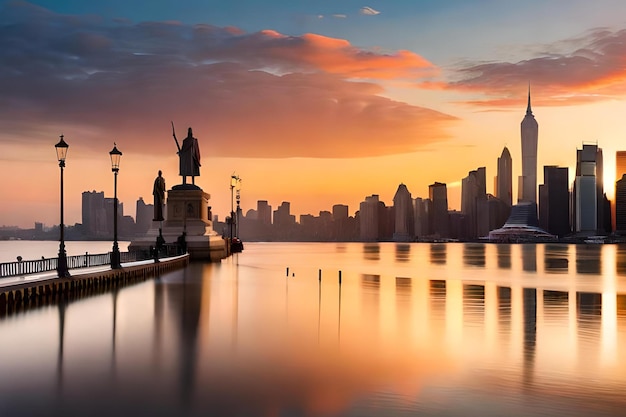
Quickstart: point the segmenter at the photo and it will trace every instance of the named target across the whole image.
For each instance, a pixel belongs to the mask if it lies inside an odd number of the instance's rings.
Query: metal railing
[[[0,279],[8,277],[47,272],[56,270],[58,266],[58,258],[43,258],[36,260],[22,260],[20,256],[17,261],[4,263],[0,263]],[[90,254],[67,256],[67,264],[69,269],[85,268],[96,266],[110,265],[111,261],[111,252],[101,254]],[[157,258],[157,254],[153,251],[140,251],[124,252],[120,253],[122,263],[132,262],[153,259]],[[175,256],[182,254],[178,245],[174,244],[165,244],[158,252],[158,258],[164,258]]]

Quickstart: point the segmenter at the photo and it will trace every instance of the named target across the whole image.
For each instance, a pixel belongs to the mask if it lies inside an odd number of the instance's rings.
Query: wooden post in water
[[[318,281],[322,282],[321,281],[322,277],[322,271],[320,268],[318,271]]]
[[[339,274],[339,285],[343,284],[342,283],[342,273],[340,269],[338,276]]]
[[[287,267],[286,270],[286,275],[288,278],[289,274],[289,267]]]

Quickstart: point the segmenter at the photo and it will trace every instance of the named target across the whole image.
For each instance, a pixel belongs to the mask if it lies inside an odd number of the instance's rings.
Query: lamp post
[[[64,193],[63,175],[66,157],[69,146],[64,140],[64,135],[60,135],[60,141],[55,146],[60,169],[60,240],[57,269],[58,277],[70,277],[67,264],[67,257],[65,249],[64,234],[64,221],[63,217],[64,213],[64,203],[63,199]]]
[[[238,176],[237,178],[236,195],[236,206],[237,204],[236,211],[236,225],[235,232],[237,237],[239,238],[240,234],[239,233],[239,223],[240,221],[239,214],[241,210],[240,205],[240,196],[241,184],[241,180]]]
[[[238,181],[238,176],[232,173],[231,178],[230,186],[231,192],[231,205],[230,228],[230,244],[232,244],[233,238],[233,229],[235,220],[234,205],[234,190],[237,185]]]
[[[117,148],[114,142],[114,148],[109,152],[111,160],[112,170],[114,174],[114,239],[111,257],[111,269],[117,269],[121,268],[120,255],[118,244],[117,224],[118,222],[118,211],[117,188],[117,177],[119,170],[119,166],[122,153]]]

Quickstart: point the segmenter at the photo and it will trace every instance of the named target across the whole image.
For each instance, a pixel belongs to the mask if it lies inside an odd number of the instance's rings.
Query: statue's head
[[[158,176],[162,176],[162,172],[160,169],[158,172]]]
[[[190,126],[188,129],[188,137],[192,137],[193,136],[192,129]]]

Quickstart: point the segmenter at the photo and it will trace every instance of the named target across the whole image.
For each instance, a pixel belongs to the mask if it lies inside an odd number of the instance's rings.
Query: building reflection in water
[[[503,269],[511,269],[511,244],[496,244],[497,258],[497,262],[498,268]]]
[[[446,302],[446,280],[429,280],[429,286],[430,306],[432,313],[433,317],[437,317],[440,318],[445,316]]]
[[[521,385],[524,399],[535,400],[539,397],[585,397],[587,387],[568,385],[567,377],[580,371],[581,378],[588,378],[594,393],[603,388],[598,381],[623,383],[616,371],[608,371],[612,354],[616,364],[622,359],[623,333],[626,328],[626,294],[581,292],[581,286],[562,291],[528,288],[535,280],[512,281],[490,261],[487,272],[479,269],[473,277],[426,280],[427,274],[407,272],[406,265],[390,274],[360,274],[360,280],[344,280],[343,289],[335,281],[320,283],[316,276],[291,281],[288,295],[281,284],[259,284],[262,272],[241,270],[241,283],[236,268],[231,275],[228,264],[213,266],[191,263],[188,268],[134,287],[143,310],[141,286],[154,293],[154,322],[136,322],[154,330],[141,336],[125,319],[130,310],[126,292],[106,294],[106,306],[105,331],[105,348],[111,347],[111,367],[118,366],[116,381],[96,375],[113,400],[122,401],[113,388],[132,393],[131,381],[149,384],[153,378],[165,405],[180,404],[186,408],[177,414],[200,415],[212,409],[230,415],[249,407],[266,411],[255,415],[284,415],[295,407],[307,407],[313,397],[321,401],[340,395],[348,411],[355,398],[379,394],[375,384],[404,393],[404,379],[393,380],[395,373],[406,372],[402,377],[430,381],[430,375],[421,375],[422,370],[454,374],[447,364],[460,363],[464,369],[484,371],[482,380],[471,382],[467,390],[489,389],[489,377],[503,385],[503,395],[512,390],[517,392],[503,399],[517,401]],[[60,397],[67,402],[76,384],[75,375],[72,353],[77,351],[72,334],[75,322],[71,309],[61,302],[54,310],[55,327],[58,318],[57,388],[62,389],[65,366],[66,390]],[[568,251],[560,245],[545,245],[545,271],[558,272],[568,268]],[[307,333],[317,338],[316,348],[331,346],[336,357],[316,356],[317,349],[308,350]],[[289,297],[291,317],[299,318],[284,325],[284,314],[273,306]],[[484,257],[484,247],[462,253],[467,260]],[[497,245],[498,258],[511,259],[510,245]],[[135,364],[143,361],[130,354],[146,355],[148,372]],[[205,334],[211,322],[211,335],[200,342],[199,331]],[[337,325],[342,349],[334,349]],[[483,285],[477,283],[486,272],[493,274]],[[440,279],[441,268],[433,267],[429,273]],[[431,264],[439,252],[430,245]],[[282,328],[269,338],[265,329]],[[522,257],[537,257],[533,251],[522,251]],[[332,333],[332,345],[319,335]],[[144,376],[132,375],[134,365]],[[466,390],[452,383],[448,389]],[[595,371],[595,361],[606,368]],[[343,395],[340,388],[347,387],[351,393]],[[414,358],[427,357],[427,365]],[[515,261],[513,267],[521,271],[522,265]],[[337,322],[337,300],[341,303]],[[414,245],[414,257],[421,253]],[[230,341],[229,329],[236,336]],[[495,254],[488,245],[487,254]],[[104,361],[110,360],[105,349]],[[569,277],[552,277],[558,281]]]
[[[511,325],[511,287],[498,287],[498,322],[501,330],[501,334],[506,334],[510,333]]]
[[[623,320],[626,319],[626,294],[618,294],[616,300],[616,309],[617,317]]]
[[[430,262],[433,264],[446,264],[446,255],[447,245],[440,243],[430,243]]]
[[[379,294],[380,286],[380,275],[368,274],[362,274],[361,277],[362,288],[366,291],[364,292],[374,293],[377,295]]]
[[[63,372],[64,350],[65,328],[66,304],[64,300],[62,300],[57,304],[58,314],[59,337],[58,342],[57,367],[57,397],[61,397],[60,396],[63,390]]]
[[[537,270],[536,259],[536,244],[521,244],[522,258],[522,262],[523,270],[529,272],[534,272]]]
[[[557,274],[560,273],[567,273],[569,261],[568,260],[568,250],[569,246],[565,244],[546,244],[544,247],[544,266],[547,273]]]
[[[486,262],[485,257],[485,244],[481,243],[468,243],[463,245],[463,259],[465,264],[471,266],[475,266],[484,267]]]
[[[395,246],[395,257],[396,261],[401,262],[408,262],[410,259],[410,254],[411,248],[410,244],[406,243],[396,243]]]
[[[485,288],[483,285],[465,284],[463,286],[463,310],[464,320],[467,322],[472,322],[481,323],[484,321],[485,303]]]
[[[576,252],[576,272],[580,274],[601,274],[601,245],[597,244],[575,244]]]
[[[367,260],[379,260],[380,258],[380,245],[377,243],[364,243],[363,246],[363,250],[364,258]]]
[[[183,407],[189,407],[195,390],[194,384],[197,365],[197,358],[198,330],[201,313],[203,283],[201,269],[203,264],[191,264],[186,269],[170,274],[171,281],[161,284],[163,289],[155,292],[155,317],[164,317],[162,294],[164,291],[167,301],[168,313],[172,316],[175,330],[179,335],[173,338],[178,341],[178,360],[180,396]],[[158,327],[163,326],[159,323]]]
[[[412,286],[412,279],[407,277],[397,277],[395,278],[396,286],[396,291],[397,295],[401,295],[406,297],[410,297],[411,290]]]
[[[533,288],[523,288],[523,331],[524,335],[523,362],[523,384],[525,389],[532,388],[534,380],[534,370],[537,336],[537,290]]]
[[[620,245],[616,245],[616,271],[617,275],[622,276],[626,276],[626,245],[622,244],[618,244]]]

